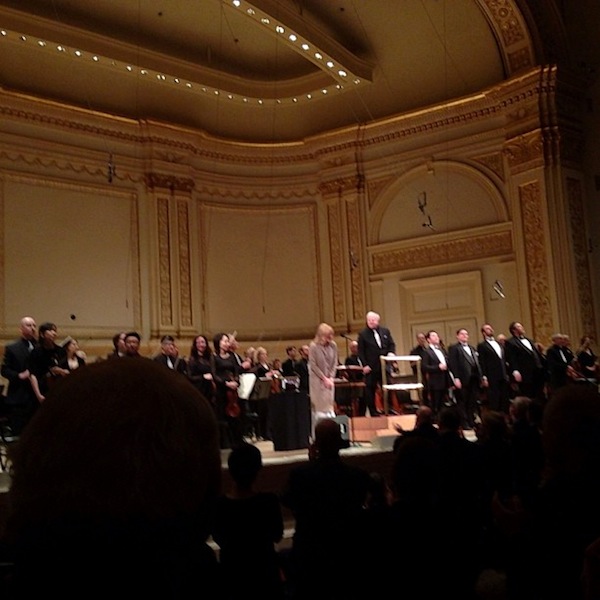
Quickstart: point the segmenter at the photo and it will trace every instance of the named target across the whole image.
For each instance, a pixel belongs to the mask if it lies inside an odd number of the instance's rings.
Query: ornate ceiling
[[[0,84],[5,91],[23,93],[138,120],[156,120],[197,128],[226,139],[265,143],[296,141],[326,131],[358,125],[477,92],[545,60],[568,55],[568,38],[561,28],[562,18],[578,29],[585,27],[586,19],[539,6],[561,4],[549,1],[527,3],[523,0],[209,0],[93,0],[0,0]],[[528,22],[539,25],[531,34]],[[593,0],[581,0],[591,7]]]

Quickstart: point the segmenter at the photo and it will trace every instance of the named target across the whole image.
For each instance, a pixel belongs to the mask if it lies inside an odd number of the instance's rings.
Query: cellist
[[[215,352],[212,356],[212,373],[216,388],[215,396],[217,417],[220,426],[221,436],[221,448],[231,448],[243,442],[241,414],[241,407],[238,394],[240,367],[234,354],[231,350],[231,342],[228,333],[218,333],[214,338],[213,343]]]

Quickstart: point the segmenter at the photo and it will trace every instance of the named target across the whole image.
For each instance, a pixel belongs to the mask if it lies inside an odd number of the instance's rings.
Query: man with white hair
[[[380,325],[380,314],[370,310],[366,315],[366,327],[360,331],[357,339],[358,343],[358,354],[363,364],[363,368],[365,387],[365,400],[370,416],[376,416],[382,412],[376,409],[375,397],[377,389],[382,383],[382,374],[380,356],[394,355],[396,351],[395,343],[389,329]]]

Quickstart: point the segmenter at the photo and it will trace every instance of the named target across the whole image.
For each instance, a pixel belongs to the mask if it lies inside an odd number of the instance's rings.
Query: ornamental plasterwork
[[[182,326],[192,326],[192,309],[191,276],[190,244],[189,225],[189,213],[188,202],[180,199],[177,203],[177,220],[179,247],[179,288],[180,320]]]
[[[322,196],[328,196],[336,194],[338,195],[346,192],[350,190],[358,190],[360,183],[360,179],[356,176],[352,176],[348,177],[343,177],[328,181],[323,182],[317,187]]]
[[[369,210],[373,207],[381,191],[387,187],[391,181],[397,179],[394,177],[388,177],[384,179],[367,180],[366,189],[368,193],[368,198]]]
[[[347,223],[350,257],[350,272],[352,303],[352,312],[354,320],[360,320],[366,312],[364,304],[363,269],[363,262],[360,249],[362,248],[360,229],[360,212],[357,199],[354,198],[346,202]]]
[[[533,328],[535,338],[541,340],[549,340],[554,332],[554,325],[551,308],[551,294],[549,282],[549,267],[546,249],[542,217],[543,211],[540,182],[533,182],[519,187],[519,196],[522,216],[525,263],[527,274],[527,282],[532,310]]]
[[[540,129],[527,134],[516,137],[509,140],[505,143],[503,151],[507,159],[510,169],[513,174],[525,171],[537,166],[542,166],[544,162],[543,141]]]
[[[145,180],[146,186],[150,189],[166,189],[174,192],[191,193],[195,186],[194,181],[189,178],[183,178],[175,176],[156,173],[145,173]]]
[[[527,27],[522,15],[516,6],[515,0],[480,0],[481,8],[495,25],[494,29],[501,37],[500,49],[504,55],[509,74],[534,66],[534,58]]]
[[[503,181],[505,181],[505,176],[503,158],[501,152],[496,152],[494,153],[475,157],[472,159],[483,165],[489,169],[495,174]]]
[[[330,247],[331,275],[334,315],[335,322],[345,322],[346,318],[344,306],[344,283],[342,253],[342,233],[340,225],[340,208],[339,201],[335,203],[329,203],[327,207],[329,243]]]
[[[484,0],[484,4],[487,6],[489,13],[495,21],[502,36],[505,45],[510,46],[521,41],[527,37],[521,25],[511,0]]]
[[[168,198],[162,197],[157,199],[158,252],[160,308],[160,316],[161,326],[171,326],[173,323],[173,314],[171,296],[171,288],[170,247]]]
[[[417,245],[407,248],[377,252],[372,255],[373,274],[384,274],[390,272],[443,265],[450,263],[483,259],[513,253],[512,237],[510,231],[505,231],[486,235],[477,235],[470,237],[424,245]]]
[[[596,338],[593,296],[591,288],[587,241],[585,234],[584,210],[582,196],[581,181],[568,177],[566,183],[567,187],[568,207],[571,227],[573,254],[575,261],[575,267],[583,330],[587,334]]]
[[[509,63],[510,72],[516,72],[523,69],[528,68],[532,66],[531,55],[529,47],[525,47],[512,52],[508,52],[507,56]]]

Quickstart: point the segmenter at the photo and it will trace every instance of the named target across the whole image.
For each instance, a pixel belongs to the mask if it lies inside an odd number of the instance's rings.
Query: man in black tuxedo
[[[428,391],[428,395],[425,399],[426,405],[430,406],[436,419],[444,404],[448,401],[448,390],[450,386],[450,379],[448,371],[448,359],[447,354],[441,346],[438,332],[431,330],[426,333],[428,346],[423,356],[422,365],[422,369]]]
[[[366,327],[360,331],[357,339],[358,345],[358,355],[363,364],[363,368],[365,387],[365,400],[370,416],[374,416],[378,414],[375,403],[376,390],[382,383],[382,374],[380,356],[394,355],[396,351],[395,343],[389,329],[380,325],[380,315],[373,311],[369,311],[366,316]]]
[[[518,387],[519,395],[526,396],[543,405],[546,399],[545,392],[546,375],[545,358],[540,352],[533,340],[525,336],[524,326],[519,322],[512,322],[509,326],[509,330],[512,335],[506,342],[505,351],[510,375]]]
[[[485,393],[485,403],[491,410],[498,411],[508,414],[510,403],[509,399],[510,395],[509,382],[504,346],[495,339],[493,327],[486,322],[480,329],[484,339],[477,345],[477,350],[482,378],[482,387]]]
[[[22,317],[20,324],[20,339],[6,345],[0,374],[8,381],[8,388],[5,400],[11,431],[14,436],[19,436],[22,430],[33,415],[39,404],[31,385],[29,366],[30,353],[36,345],[37,324],[32,317]]]
[[[475,417],[480,415],[479,406],[479,398],[481,379],[481,373],[476,350],[469,342],[469,334],[466,328],[459,328],[456,333],[457,342],[451,345],[448,350],[448,363],[451,373],[452,382],[455,389],[455,399],[461,416],[463,428],[472,430],[475,426]]]

